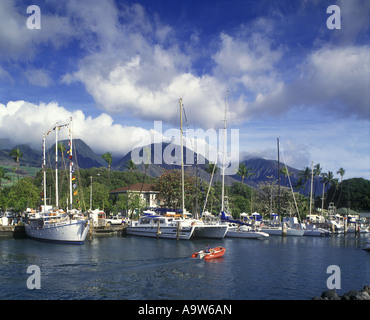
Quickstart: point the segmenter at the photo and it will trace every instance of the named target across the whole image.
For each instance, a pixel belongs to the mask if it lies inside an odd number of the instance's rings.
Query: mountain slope
[[[180,147],[167,143],[155,144],[139,149],[133,149],[118,161],[114,161],[111,165],[111,170],[124,171],[128,171],[127,164],[131,159],[140,158],[146,162],[150,156],[150,161],[146,169],[143,163],[136,165],[136,171],[146,172],[148,176],[157,177],[161,175],[163,170],[180,169],[181,161],[180,160],[181,152]],[[277,181],[278,177],[278,164],[276,160],[269,160],[255,157],[240,161],[255,174],[245,179],[244,183],[252,187],[257,187],[260,182]],[[94,167],[107,167],[107,163],[88,146],[85,142],[80,139],[74,139],[74,163],[81,168],[86,169]],[[41,151],[36,151],[27,145],[14,146],[19,148],[23,154],[20,160],[20,165],[41,168],[42,164],[42,155]],[[184,156],[185,170],[194,176],[196,173],[196,168],[194,164],[194,153],[185,147],[183,148]],[[202,180],[209,182],[211,175],[205,171],[209,161],[200,155],[198,161],[198,173]],[[0,165],[15,165],[15,161],[9,156],[9,152],[14,148],[0,149]],[[49,167],[54,167],[55,159],[55,144],[47,149],[46,158]],[[226,175],[225,180],[226,186],[236,182],[241,182],[242,178],[236,174],[234,175]],[[288,166],[288,171],[293,174],[290,177],[293,187],[297,181],[300,170]],[[69,162],[68,155],[66,151],[69,150],[69,140],[59,141],[65,146],[64,159],[65,166],[68,166]],[[317,196],[322,194],[322,190],[321,177],[314,184],[314,190]],[[280,178],[281,185],[289,187],[289,180],[281,173]],[[306,195],[310,194],[310,185],[308,181],[300,192]],[[221,182],[222,180],[220,168],[213,179],[213,182]],[[63,160],[59,151],[59,166],[63,167]],[[286,165],[280,162],[280,170]]]
[[[107,163],[92,150],[83,140],[79,139],[73,139],[73,162],[79,167],[85,169],[95,167],[107,166]],[[49,156],[47,154],[47,159],[50,157],[51,164],[55,162],[55,144],[49,148],[47,152]],[[65,147],[64,157],[65,163],[69,163],[67,151],[69,150],[69,140],[63,140],[58,143],[62,143]],[[58,161],[60,165],[62,161],[61,153],[59,151]]]

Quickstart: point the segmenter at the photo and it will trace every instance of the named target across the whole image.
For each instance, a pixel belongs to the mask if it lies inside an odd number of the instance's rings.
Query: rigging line
[[[76,147],[74,146],[72,151],[74,155],[75,163],[76,161],[76,170],[78,178],[77,185],[78,183],[78,188],[76,189],[80,190],[81,194],[81,197],[78,197],[79,200],[83,206],[85,208],[84,211],[86,211],[86,206],[83,189],[82,184],[82,180],[79,168]],[[72,142],[73,144],[73,141]]]
[[[61,175],[60,191],[59,195],[60,193],[62,196],[62,192],[64,185],[65,187],[65,182],[67,182],[67,194],[64,194],[64,198],[69,198],[68,191],[68,187],[69,179],[68,174],[69,176],[69,171],[67,171],[66,163],[65,161],[64,152],[61,152],[62,161],[63,167],[63,171]],[[67,205],[67,209],[68,211],[68,207]]]
[[[51,161],[50,148],[46,148],[46,146],[45,145],[46,150],[45,151],[47,155],[47,160],[46,162],[49,162],[50,166],[49,171],[52,170]],[[51,171],[48,176],[48,172],[46,169],[46,171],[47,177],[51,175],[52,181],[52,186],[55,186],[56,184],[56,182],[54,174],[53,175]],[[49,194],[49,205],[51,205],[51,200],[54,199],[55,201],[55,197],[51,197],[51,194]],[[46,168],[47,170],[47,163],[46,164]]]
[[[301,220],[300,217],[300,215],[297,203],[295,197],[292,186],[290,178],[288,169],[286,163],[284,155],[282,148],[280,148],[282,155],[284,163],[287,173],[289,183],[292,193],[294,201],[298,216],[299,220]]]
[[[188,139],[190,140],[191,148],[194,153],[194,162],[196,170],[195,179],[197,179],[198,182],[199,180],[200,187],[203,197],[203,201],[206,205],[206,198],[203,187],[199,169],[198,164],[198,153],[194,150],[193,139]],[[183,111],[185,119],[187,130],[188,131],[190,131],[189,124],[187,119],[186,112],[184,105],[183,106]],[[203,211],[204,213],[204,210]]]

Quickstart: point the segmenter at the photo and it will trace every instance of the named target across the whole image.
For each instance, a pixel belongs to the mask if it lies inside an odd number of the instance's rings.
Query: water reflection
[[[0,240],[0,299],[186,299],[309,299],[326,289],[327,267],[333,264],[340,266],[342,273],[342,290],[361,289],[370,280],[370,254],[361,249],[366,240],[366,236],[355,237],[346,235],[325,238],[307,237],[286,237],[272,236],[267,240],[230,239],[216,240],[201,239],[186,241],[132,237],[97,237],[88,241],[82,246],[73,246],[43,243],[27,239],[19,240],[10,239]],[[226,249],[225,255],[221,258],[206,261],[191,258],[191,254],[205,248],[208,244],[212,246],[223,245]],[[31,263],[40,266],[42,274],[41,290],[27,290],[26,285],[27,276],[26,269]]]

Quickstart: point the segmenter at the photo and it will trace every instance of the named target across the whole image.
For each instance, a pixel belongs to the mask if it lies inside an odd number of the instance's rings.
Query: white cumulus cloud
[[[42,136],[54,126],[57,121],[59,123],[68,122],[71,116],[73,120],[73,126],[74,138],[82,139],[98,153],[111,152],[115,156],[122,156],[128,152],[136,145],[140,142],[143,135],[150,135],[157,134],[151,130],[147,130],[139,127],[131,126],[124,126],[114,123],[112,117],[104,113],[94,118],[90,116],[86,117],[82,110],[69,111],[55,102],[35,104],[23,101],[10,101],[5,105],[0,103],[0,137],[7,138],[18,144],[24,143],[29,144],[36,149],[40,149],[42,145]],[[60,139],[68,139],[68,133],[61,132]],[[54,143],[53,137],[49,139],[50,143]]]

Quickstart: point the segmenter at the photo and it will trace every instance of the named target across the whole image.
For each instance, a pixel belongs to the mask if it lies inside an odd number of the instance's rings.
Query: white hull
[[[250,230],[248,231],[240,229],[239,229],[236,227],[230,227],[226,235],[226,237],[235,238],[256,239],[265,239],[269,238],[269,234],[264,232]]]
[[[368,239],[363,249],[367,251],[370,251],[370,239]]]
[[[67,243],[82,244],[85,240],[87,233],[89,229],[89,220],[71,220],[62,223],[52,224],[41,227],[37,225],[37,221],[30,221],[30,224],[25,225],[26,234],[30,237],[39,240],[54,242]]]
[[[367,233],[369,232],[368,229],[364,228],[359,228],[361,229],[357,230],[357,234],[358,232],[361,233]],[[347,231],[347,233],[356,233],[356,229],[354,228],[348,228]]]
[[[320,237],[330,236],[331,234],[331,232],[327,230],[320,228],[314,228],[312,229],[306,229],[304,233],[304,236],[322,236]]]
[[[261,231],[269,234],[270,235],[276,235],[281,236],[283,235],[283,231],[282,227],[265,227],[261,228]],[[289,236],[303,236],[305,231],[306,230],[300,229],[295,229],[287,228],[286,231],[286,235]]]
[[[270,235],[275,235],[282,236],[282,228],[280,227],[265,227],[261,228],[261,231]]]
[[[128,226],[126,229],[126,233],[129,235],[149,237],[157,238],[174,239],[189,240],[193,234],[194,231],[194,227],[186,227],[182,228],[177,233],[177,228],[172,226],[167,226],[158,228],[155,226]]]
[[[139,221],[132,221],[130,225],[126,229],[126,233],[129,235],[149,237],[170,239],[189,240],[193,234],[195,227],[191,225],[189,221],[183,220],[173,219],[172,217],[158,216],[153,215],[151,216],[144,216],[139,219]]]
[[[220,239],[224,238],[228,231],[228,225],[224,224],[214,224],[216,225],[211,224],[209,225],[205,224],[203,225],[195,225],[194,233],[194,237],[201,238],[216,238]]]
[[[289,229],[288,227],[287,232],[287,236],[303,236],[305,231],[304,229]]]

